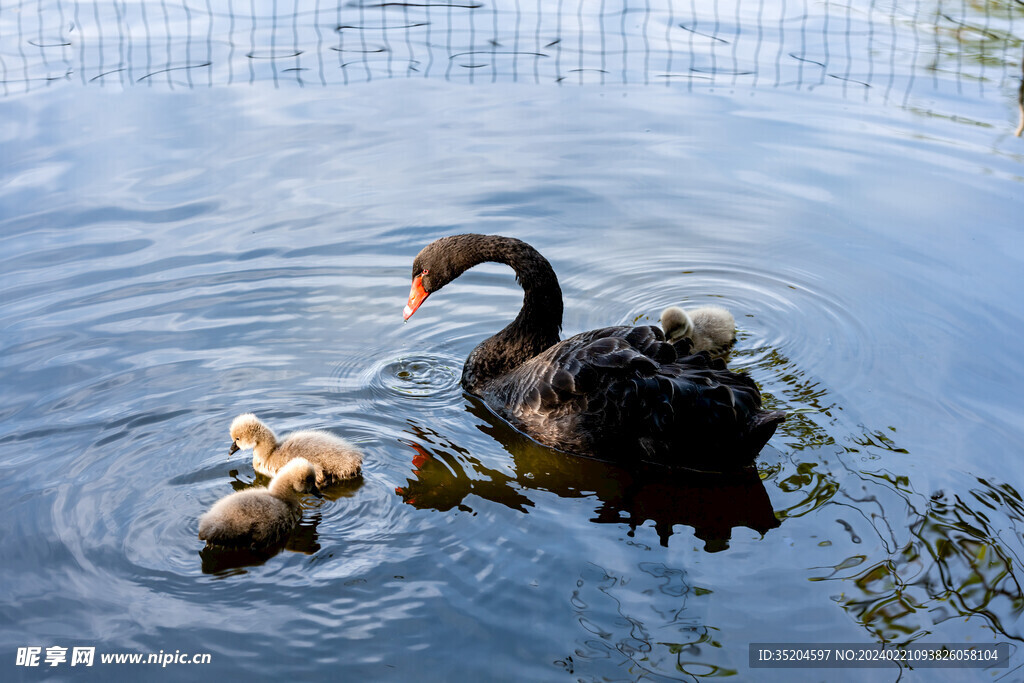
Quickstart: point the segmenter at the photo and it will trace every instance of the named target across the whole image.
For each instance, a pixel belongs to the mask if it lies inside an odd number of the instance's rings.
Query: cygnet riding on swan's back
[[[230,427],[232,442],[230,454],[242,449],[253,448],[253,466],[256,471],[271,477],[293,458],[304,458],[315,467],[317,478],[317,486],[321,488],[345,479],[350,479],[360,474],[363,456],[359,450],[347,441],[325,431],[311,430],[299,431],[290,434],[280,443],[274,432],[252,413],[246,413],[235,418]]]
[[[624,460],[636,460],[719,471],[749,466],[786,415],[780,411],[762,411],[760,393],[752,379],[712,364],[706,354],[685,355],[686,343],[670,344],[657,326],[611,327],[588,331],[559,342],[563,305],[558,280],[548,261],[529,245],[514,238],[470,234],[444,237],[426,246],[413,261],[411,293],[403,315],[407,321],[426,298],[475,265],[488,261],[510,265],[524,290],[523,306],[513,323],[478,345],[467,358],[461,379],[464,390],[482,398],[492,410],[540,442],[568,452]]]
[[[686,310],[671,305],[662,312],[660,318],[662,329],[668,341],[674,343],[688,337],[691,342],[690,353],[706,351],[714,358],[725,358],[735,343],[736,337],[734,316],[727,310],[717,306],[707,306]]]
[[[268,488],[250,488],[235,492],[219,500],[200,518],[198,537],[211,545],[240,548],[247,547],[254,548],[275,545],[286,538],[301,517],[301,495],[307,493],[322,497],[316,486],[316,472],[312,464],[302,458],[295,458],[282,468],[272,480]]]

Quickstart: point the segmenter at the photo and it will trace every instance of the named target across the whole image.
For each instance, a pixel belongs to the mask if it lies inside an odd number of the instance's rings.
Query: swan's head
[[[667,308],[661,313],[660,320],[662,328],[668,340],[673,341],[692,335],[694,328],[693,322],[690,317],[685,311],[678,307],[673,306]]]
[[[429,294],[440,289],[458,276],[473,264],[461,264],[463,255],[469,242],[480,235],[456,235],[438,239],[423,248],[414,259],[412,270],[412,284],[408,302],[402,314],[405,320],[412,316]]]
[[[499,262],[514,266],[510,260],[517,254],[521,257],[525,254],[550,268],[549,264],[531,247],[517,239],[495,235],[463,234],[449,236],[438,239],[424,247],[414,259],[412,270],[412,285],[408,302],[403,312],[404,319],[408,320],[428,296],[446,285],[470,268],[482,262]],[[517,268],[517,278],[521,273]]]
[[[274,439],[273,432],[252,413],[246,413],[235,418],[230,427],[230,435],[232,439],[232,443],[229,453],[231,454],[241,449],[253,449],[261,442]]]
[[[319,498],[323,498],[316,485],[317,473],[316,467],[305,458],[297,457],[287,462],[276,474],[270,484],[270,488],[275,492],[291,494],[293,492],[300,494],[310,493]]]

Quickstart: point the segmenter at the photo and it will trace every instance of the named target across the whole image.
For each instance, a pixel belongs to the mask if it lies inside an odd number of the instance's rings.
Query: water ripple
[[[116,649],[213,652],[213,675],[407,679],[428,670],[476,681],[513,669],[522,680],[550,680],[566,670],[581,678],[730,674],[757,631],[782,622],[870,639],[1020,639],[1019,565],[1023,508],[1017,484],[1006,479],[1020,428],[1012,378],[1021,367],[1012,342],[1022,319],[1011,302],[1017,253],[1006,227],[1020,212],[1005,183],[1020,172],[999,152],[982,156],[975,141],[944,155],[940,126],[850,119],[833,107],[807,111],[810,127],[775,98],[652,98],[559,90],[553,100],[527,93],[512,107],[495,109],[490,95],[409,86],[389,97],[396,79],[354,103],[294,90],[285,104],[256,88],[238,98],[216,89],[170,100],[156,90],[110,101],[15,98],[2,143],[14,169],[2,192],[11,215],[0,223],[4,280],[0,468],[9,542],[2,556],[6,645],[102,643]],[[532,443],[459,389],[460,368],[470,349],[514,318],[523,296],[507,266],[476,267],[429,300],[407,325],[401,321],[413,256],[435,236],[472,231],[512,234],[534,244],[553,262],[565,294],[565,335],[612,324],[654,323],[664,305],[720,304],[736,314],[740,338],[729,364],[760,384],[766,403],[793,413],[745,480],[715,482],[569,457]],[[198,517],[224,494],[266,482],[241,455],[229,458],[227,428],[235,414],[253,410],[280,432],[324,428],[358,443],[366,454],[363,477],[305,501],[302,521],[285,548],[271,557],[207,552],[197,537]],[[894,191],[907,201],[895,233],[892,196],[860,217],[857,202],[891,183],[902,154],[921,157]],[[933,168],[957,169],[957,198],[903,191],[941,182]],[[571,101],[589,112],[566,125],[526,126]],[[876,132],[889,124],[910,140],[893,150]],[[990,219],[985,231],[962,233],[981,205]],[[783,154],[794,173],[771,174]],[[500,51],[537,48],[508,40]],[[592,68],[568,78],[603,78]]]
[[[419,354],[398,358],[369,369],[364,373],[371,391],[382,398],[403,398],[410,397],[420,401],[443,403],[449,403],[453,393],[457,392],[461,375],[461,362],[455,358],[432,354]]]
[[[585,263],[562,278],[566,292],[566,333],[607,324],[656,324],[663,307],[676,304],[685,308],[706,305],[719,305],[733,312],[738,326],[738,343],[730,361],[733,368],[748,371],[758,381],[770,387],[785,384],[795,374],[812,378],[827,371],[830,385],[853,388],[877,369],[880,353],[867,326],[850,312],[850,306],[831,283],[807,271],[777,268],[771,269],[754,260],[732,260],[721,252],[704,255],[694,250],[685,255],[632,253],[628,249],[604,260]],[[787,359],[801,359],[801,368],[793,368]],[[842,355],[843,363],[830,362],[835,355]],[[624,290],[618,283],[628,280],[632,285]],[[603,275],[598,279],[592,278],[595,271]]]

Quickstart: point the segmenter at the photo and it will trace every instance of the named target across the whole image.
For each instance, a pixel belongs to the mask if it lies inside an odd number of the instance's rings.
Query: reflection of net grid
[[[6,95],[68,80],[88,84],[140,84],[191,87],[262,80],[325,85],[404,77],[435,77],[470,82],[533,82],[785,86],[791,87],[840,86],[845,94],[879,92],[898,101],[927,86],[984,95],[996,90],[1013,92],[1020,81],[1024,30],[1024,0],[981,2],[926,0],[896,4],[861,0],[859,6],[809,0],[697,2],[693,0],[615,2],[611,0],[417,0],[410,2],[359,0],[326,8],[322,1],[150,0],[137,3],[64,0],[35,4],[0,2],[0,77]]]

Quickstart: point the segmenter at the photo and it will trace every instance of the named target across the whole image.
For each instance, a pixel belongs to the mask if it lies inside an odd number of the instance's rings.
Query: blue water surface
[[[1019,680],[1024,664],[1020,565],[1024,549],[1021,305],[1024,142],[1019,138],[1023,8],[1011,1],[968,6],[790,3],[538,5],[498,4],[174,4],[0,3],[0,323],[0,512],[0,666],[4,679],[167,678],[528,681],[795,680]],[[665,305],[723,304],[736,315],[740,338],[730,364],[758,381],[768,405],[792,412],[749,474],[729,479],[651,473],[551,452],[505,426],[457,385],[465,355],[514,316],[522,299],[511,270],[491,264],[470,271],[401,323],[413,256],[433,238],[463,232],[511,234],[536,246],[554,265],[565,297],[565,335],[612,324],[653,323]],[[302,522],[284,550],[270,557],[206,550],[196,536],[198,517],[224,494],[267,481],[228,449],[231,418],[253,410],[280,433],[316,426],[354,440],[367,452],[363,478],[306,503]],[[1007,645],[1005,668],[751,669],[751,642]],[[103,664],[103,653],[210,654],[205,664]],[[94,666],[45,661],[51,647],[95,647]],[[27,647],[40,647],[39,667],[24,666]]]

